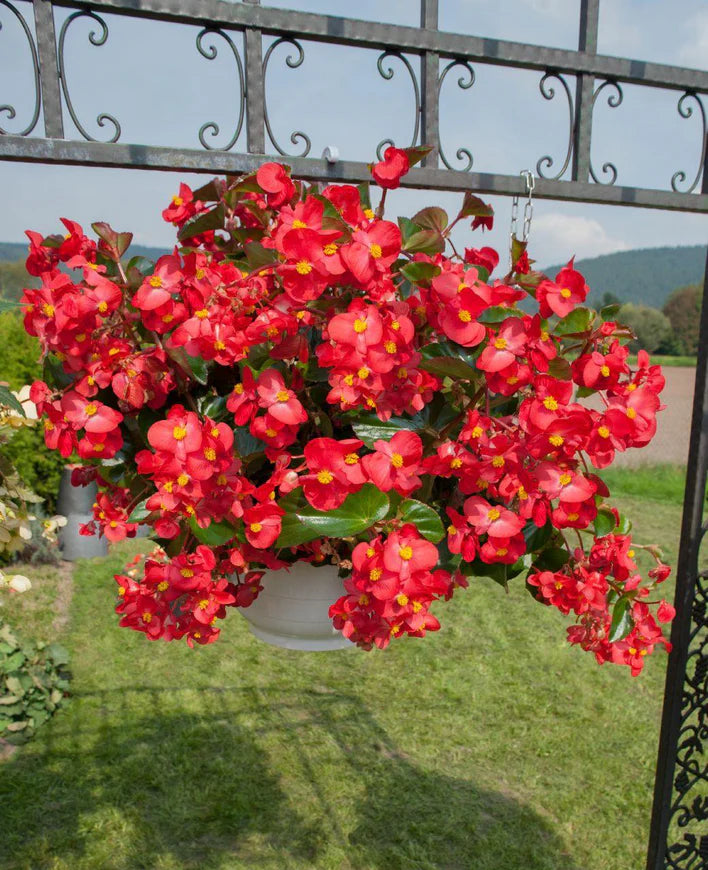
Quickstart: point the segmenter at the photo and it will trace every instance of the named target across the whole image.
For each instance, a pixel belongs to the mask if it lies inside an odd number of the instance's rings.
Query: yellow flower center
[[[496,508],[491,508],[487,514],[488,519],[492,521],[496,521],[500,516],[500,511]]]
[[[598,435],[603,438],[607,439],[610,435],[610,431],[608,427],[604,426],[600,426],[598,429]]]
[[[180,572],[181,576],[185,578],[190,578],[194,576],[194,572],[192,569],[188,568],[184,568],[180,570]]]
[[[352,386],[354,382],[354,376],[351,374],[347,374],[343,379],[344,383],[348,386]]]
[[[164,315],[163,315],[161,319],[163,323],[170,323],[174,318],[173,314],[168,313]]]
[[[507,340],[502,337],[498,337],[494,342],[494,348],[501,350],[507,347]]]
[[[610,370],[609,366],[605,365],[603,365],[600,370],[601,375],[604,377],[608,377],[610,374]]]
[[[323,252],[326,256],[330,256],[334,255],[337,251],[337,245],[333,243],[329,243],[323,247]]]
[[[152,615],[149,611],[145,611],[144,613],[143,611],[142,618],[141,616],[143,622],[149,624],[152,620]]]
[[[409,602],[408,596],[402,593],[395,598],[400,607],[405,607]]]
[[[270,438],[275,438],[277,435],[277,431],[271,428],[267,428],[265,432],[265,435]]]
[[[207,460],[211,462],[216,459],[216,452],[212,447],[208,447],[204,449],[204,456]]]
[[[208,599],[203,599],[199,601],[198,605],[199,609],[200,609],[204,610],[208,608],[209,604],[209,603]]]
[[[209,313],[207,309],[201,309],[195,312],[195,316],[199,319],[204,319],[208,317],[208,313]]]
[[[374,568],[370,570],[369,579],[373,582],[377,582],[380,578],[382,574],[382,568]]]
[[[53,317],[55,312],[55,307],[48,303],[45,303],[42,307],[43,313],[48,317]]]
[[[450,465],[451,469],[457,469],[461,467],[463,463],[462,464],[462,460],[458,457],[456,457],[451,460]]]
[[[85,412],[86,416],[91,417],[97,413],[98,409],[94,403],[89,403],[85,408]]]
[[[375,216],[375,215],[374,211],[370,208],[368,208],[364,210],[364,216],[369,220],[373,220]]]
[[[255,534],[259,533],[262,529],[262,524],[257,522],[253,522],[255,523],[251,523],[249,527],[251,532]]]
[[[369,547],[368,549],[367,547],[366,555],[368,558],[372,558],[375,554],[375,550],[373,548]]]
[[[373,259],[378,259],[382,257],[382,249],[380,245],[373,243],[370,248],[370,253]]]
[[[413,601],[412,604],[412,608],[415,614],[416,613],[417,613],[422,609],[423,605],[421,602],[417,601]]]
[[[345,456],[344,460],[345,464],[350,465],[358,464],[359,458],[356,453],[350,453]]]
[[[497,456],[493,457],[492,462],[492,467],[499,468],[505,466],[505,460],[503,456]]]
[[[370,374],[370,370],[369,369],[365,367],[361,367],[358,371],[357,373],[357,377],[362,380],[367,378]]]
[[[513,375],[507,378],[506,377],[506,382],[510,385],[515,385],[519,380],[518,376]]]
[[[235,385],[233,389],[233,392],[238,395],[239,395],[243,394],[244,390],[244,388],[243,384],[239,383],[240,384]]]
[[[565,299],[569,299],[572,294],[571,292],[572,291],[567,288],[562,288],[560,291],[560,296]]]
[[[500,557],[505,557],[508,553],[508,549],[503,547],[496,550],[496,555]]]
[[[629,419],[634,419],[636,416],[636,411],[635,409],[630,407],[629,409],[628,407],[626,414]]]
[[[280,390],[276,396],[277,401],[282,403],[289,401],[290,395],[287,390]]]
[[[579,518],[579,514],[575,512],[568,514],[568,520],[571,522],[576,522]]]
[[[572,479],[571,475],[567,473],[563,473],[559,478],[559,483],[564,487],[571,483]]]
[[[292,224],[292,228],[296,229],[300,229],[307,228],[307,224],[301,220],[299,219],[295,219]]]
[[[172,204],[178,207],[183,205],[183,200],[179,195],[174,195],[172,198]]]
[[[396,353],[397,347],[394,341],[389,340],[384,343],[384,347],[387,353],[392,354]]]
[[[522,484],[519,488],[517,493],[520,500],[525,500],[529,498],[528,494],[523,485]]]
[[[205,270],[202,268],[197,268],[195,274],[195,278],[196,276],[197,280],[201,280],[205,278],[206,274]]]
[[[334,477],[332,473],[328,470],[325,469],[318,472],[317,477],[318,482],[324,485],[327,485],[333,482]]]
[[[409,546],[404,546],[399,549],[399,555],[401,559],[405,561],[409,561],[413,556],[413,549]]]
[[[221,340],[216,340],[213,345],[216,350],[220,351],[225,349],[226,348],[226,344]]]
[[[189,482],[189,477],[186,473],[182,473],[177,477],[177,482],[178,486],[182,487],[186,486]]]
[[[355,332],[360,334],[364,332],[367,328],[367,320],[359,318],[354,321],[353,327]]]
[[[548,396],[542,401],[545,408],[549,410],[554,411],[558,409],[558,403],[556,399],[552,396]]]
[[[484,429],[480,426],[475,426],[470,434],[473,439],[479,439],[484,433]]]
[[[393,320],[391,324],[391,328],[395,331],[399,331],[400,329],[400,324],[397,320]]]
[[[393,453],[391,459],[391,465],[395,468],[400,468],[403,466],[404,462],[402,455],[399,453]]]
[[[309,274],[312,270],[312,264],[305,260],[300,260],[296,265],[296,270],[299,275],[305,276]]]
[[[96,443],[93,448],[94,452],[98,452],[98,453],[102,452],[105,448],[105,444],[101,443]]]
[[[173,438],[178,441],[182,440],[186,437],[187,433],[187,428],[180,426],[175,426],[173,429]]]
[[[169,583],[165,580],[164,580],[159,583],[157,587],[158,591],[162,592],[166,590],[169,586]]]
[[[564,438],[558,434],[549,436],[549,441],[552,446],[557,447],[561,447],[564,442]]]
[[[108,305],[104,300],[100,301],[97,307],[99,312],[102,314],[106,312],[108,308]]]
[[[472,318],[470,311],[464,309],[458,312],[458,316],[459,320],[465,323],[471,322]]]
[[[153,288],[158,288],[162,287],[162,280],[159,276],[155,275],[150,278],[149,283]]]

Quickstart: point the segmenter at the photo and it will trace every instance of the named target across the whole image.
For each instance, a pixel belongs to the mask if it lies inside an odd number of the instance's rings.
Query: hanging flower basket
[[[97,245],[76,223],[65,219],[66,236],[30,235],[29,271],[41,279],[41,287],[24,291],[25,325],[44,347],[46,377],[32,386],[31,397],[44,417],[46,444],[82,461],[81,482],[99,484],[90,527],[113,542],[147,527],[158,547],[117,576],[121,623],[154,639],[185,639],[190,645],[214,642],[228,608],[240,607],[258,637],[297,649],[330,648],[351,642],[366,650],[439,629],[438,605],[476,577],[489,577],[505,588],[524,584],[533,597],[571,617],[568,639],[605,661],[628,665],[636,675],[656,645],[668,646],[657,621],[670,621],[673,610],[652,591],[669,574],[656,547],[643,548],[655,565],[642,577],[628,520],[612,507],[600,470],[619,452],[645,446],[654,435],[664,378],[643,352],[631,367],[626,344],[632,333],[614,321],[611,308],[598,313],[585,305],[589,289],[571,260],[554,278],[535,272],[524,241],[513,236],[508,270],[490,247],[455,249],[450,231],[464,222],[473,229],[492,227],[492,207],[468,193],[454,219],[434,205],[396,223],[384,218],[385,195],[428,150],[391,148],[371,170],[383,193],[374,212],[366,185],[311,186],[291,178],[287,167],[268,162],[252,175],[214,180],[194,192],[184,184],[162,215],[178,228],[178,247],[155,263],[126,255],[132,236],[96,222]],[[598,393],[603,410],[591,410],[582,399]]]
[[[351,648],[351,644],[333,625],[329,613],[330,607],[345,591],[336,567],[332,565],[317,567],[305,562],[297,562],[287,570],[266,571],[261,581],[262,588],[257,597],[249,607],[241,609],[241,613],[249,623],[250,630],[258,638],[273,645],[289,649],[309,651],[324,651]]]

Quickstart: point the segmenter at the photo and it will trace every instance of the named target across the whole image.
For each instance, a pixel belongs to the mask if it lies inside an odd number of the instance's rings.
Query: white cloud
[[[692,16],[687,23],[685,28],[690,34],[690,38],[680,49],[680,63],[693,68],[705,69],[708,56],[708,10],[703,10]]]
[[[596,220],[588,218],[559,213],[543,214],[533,220],[530,235],[530,250],[537,261],[544,264],[560,262],[575,256],[579,259],[628,250],[631,246],[622,239],[609,235],[603,226]]]

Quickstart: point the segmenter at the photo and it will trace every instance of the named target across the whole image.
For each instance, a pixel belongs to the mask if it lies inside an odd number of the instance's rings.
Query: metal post
[[[699,553],[703,535],[703,518],[708,460],[708,257],[705,270],[692,420],[679,554],[677,567],[675,601],[676,614],[671,633],[672,652],[669,657],[666,678],[647,862],[647,870],[665,870],[667,857],[669,825],[676,808],[674,800],[674,777],[679,749],[679,738],[684,720],[683,709],[689,647],[692,635],[693,608],[697,582]],[[703,166],[702,191],[708,193],[708,155]],[[705,629],[707,616],[703,613],[703,625]],[[702,846],[696,843],[696,856]],[[707,703],[704,695],[701,704]],[[698,865],[686,863],[685,867]],[[699,765],[700,759],[693,758]]]
[[[575,116],[574,120],[572,176],[573,180],[584,182],[589,180],[591,136],[594,84],[595,80],[592,74],[578,73],[576,83]],[[581,52],[594,55],[597,51],[599,8],[599,0],[581,0],[579,35],[578,47]]]
[[[431,146],[432,150],[423,161],[421,165],[434,168],[438,166],[439,142],[439,109],[438,98],[439,56],[437,52],[425,51],[421,56],[421,144]],[[438,0],[421,0],[421,28],[429,30],[438,30]]]
[[[53,10],[51,0],[33,0],[33,5],[39,62],[43,112],[46,137],[50,139],[62,139],[64,135],[62,111]]]
[[[247,134],[247,149],[249,153],[265,154],[264,104],[265,100],[262,49],[262,30],[248,27],[244,31],[246,95]],[[260,5],[260,0],[243,0],[244,3],[254,6]]]

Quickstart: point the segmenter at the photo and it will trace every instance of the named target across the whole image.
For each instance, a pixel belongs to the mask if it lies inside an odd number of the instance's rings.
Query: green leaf
[[[524,316],[524,312],[518,309],[512,309],[502,306],[492,306],[481,313],[477,318],[478,321],[487,324],[493,324],[500,323],[511,317],[515,317],[520,318]]]
[[[72,383],[73,377],[66,373],[60,360],[52,354],[48,354],[45,358],[43,366],[43,373],[42,378],[48,385],[57,387],[62,389]]]
[[[477,369],[465,362],[457,358],[447,357],[432,357],[429,359],[423,359],[417,367],[442,377],[450,377],[456,379],[462,379],[472,381],[476,381],[480,379],[480,374]]]
[[[604,321],[613,320],[615,315],[619,312],[620,308],[622,307],[620,303],[607,305],[600,309],[600,315]]]
[[[631,599],[625,596],[621,596],[615,604],[613,609],[609,637],[609,642],[612,643],[621,640],[627,636],[634,626],[630,607]]]
[[[414,499],[404,499],[399,508],[400,519],[405,523],[413,523],[423,537],[434,543],[439,542],[445,535],[445,530],[439,515],[434,509],[423,503]]]
[[[207,384],[208,376],[208,364],[203,358],[190,356],[180,347],[174,347],[172,348],[166,348],[167,355],[174,360],[180,368],[194,380],[203,385]]]
[[[401,267],[400,272],[412,283],[416,284],[423,283],[427,283],[440,273],[440,267],[428,262],[418,261],[414,261],[408,263]]]
[[[279,262],[277,251],[273,249],[266,248],[258,242],[249,242],[244,245],[244,251],[248,265],[251,270],[255,270],[268,265],[275,264]]]
[[[128,518],[128,523],[138,523],[143,521],[150,515],[151,511],[146,508],[147,498],[136,504]]]
[[[569,561],[570,555],[565,548],[556,547],[552,547],[543,551],[537,560],[533,563],[535,568],[541,571],[550,571],[554,572],[559,570]]]
[[[432,150],[432,146],[415,146],[404,149],[409,161],[410,167],[412,167],[426,157]]]
[[[422,209],[413,216],[412,221],[425,229],[433,230],[441,234],[447,228],[449,221],[447,213],[441,208],[433,206]]]
[[[316,510],[306,502],[298,506],[283,519],[283,529],[276,543],[276,547],[289,547],[321,537],[341,538],[359,534],[375,523],[385,518],[389,508],[388,496],[372,484],[366,484],[358,492],[350,494],[339,508],[325,512]],[[280,506],[288,510],[288,503],[281,500]]]
[[[548,374],[560,380],[571,380],[572,376],[572,370],[569,361],[562,356],[558,356],[549,361]]]
[[[527,248],[527,242],[520,240],[513,234],[511,241],[511,258],[512,266],[516,266],[519,259]]]
[[[558,322],[553,331],[557,335],[578,335],[586,333],[589,329],[595,315],[594,311],[583,307],[576,308]]]
[[[199,541],[213,547],[222,545],[236,537],[236,530],[231,524],[224,522],[216,522],[212,521],[206,529],[199,526],[194,517],[191,517],[189,523],[192,532]]]
[[[219,203],[215,208],[209,211],[200,213],[196,215],[185,223],[178,235],[180,242],[210,230],[223,229],[225,221],[225,209],[223,203]]]
[[[474,217],[488,217],[493,216],[494,212],[492,206],[486,203],[474,194],[467,192],[464,197],[463,204],[457,218]]]
[[[620,514],[620,519],[615,533],[622,535],[626,535],[630,533],[632,529],[632,522],[624,514]]]
[[[27,417],[26,416],[23,406],[9,388],[3,385],[0,385],[0,404],[13,409],[23,417]]]
[[[239,457],[244,458],[257,453],[263,452],[265,448],[265,444],[251,434],[247,427],[237,427],[234,427],[234,436],[235,444]]]
[[[595,389],[581,385],[577,387],[576,394],[576,399],[587,397],[593,395],[597,392]]]
[[[387,421],[382,421],[375,415],[360,415],[357,422],[352,425],[356,436],[369,447],[373,447],[373,442],[377,440],[390,440],[396,432],[403,430],[415,431],[422,427],[421,420],[414,418],[400,418],[392,417]]]
[[[57,643],[51,643],[46,648],[46,655],[52,659],[54,665],[57,667],[63,666],[69,664],[69,653],[64,647]]]
[[[615,516],[609,509],[603,508],[598,511],[594,521],[595,537],[603,537],[613,532],[616,526]]]
[[[523,531],[526,542],[527,553],[531,553],[540,550],[549,540],[553,531],[553,527],[549,520],[542,528],[538,528],[534,522],[528,521]]]
[[[118,232],[112,229],[108,223],[104,222],[96,222],[91,225],[94,231],[105,244],[111,256],[117,260],[123,255],[130,245],[134,234],[127,232]]]
[[[402,250],[411,253],[422,253],[430,255],[444,252],[445,248],[445,240],[439,232],[428,229],[421,229],[409,236],[402,246]]]
[[[201,187],[193,191],[192,195],[194,201],[200,201],[205,202],[218,201],[220,198],[220,192],[217,186],[216,179],[212,179]]]

